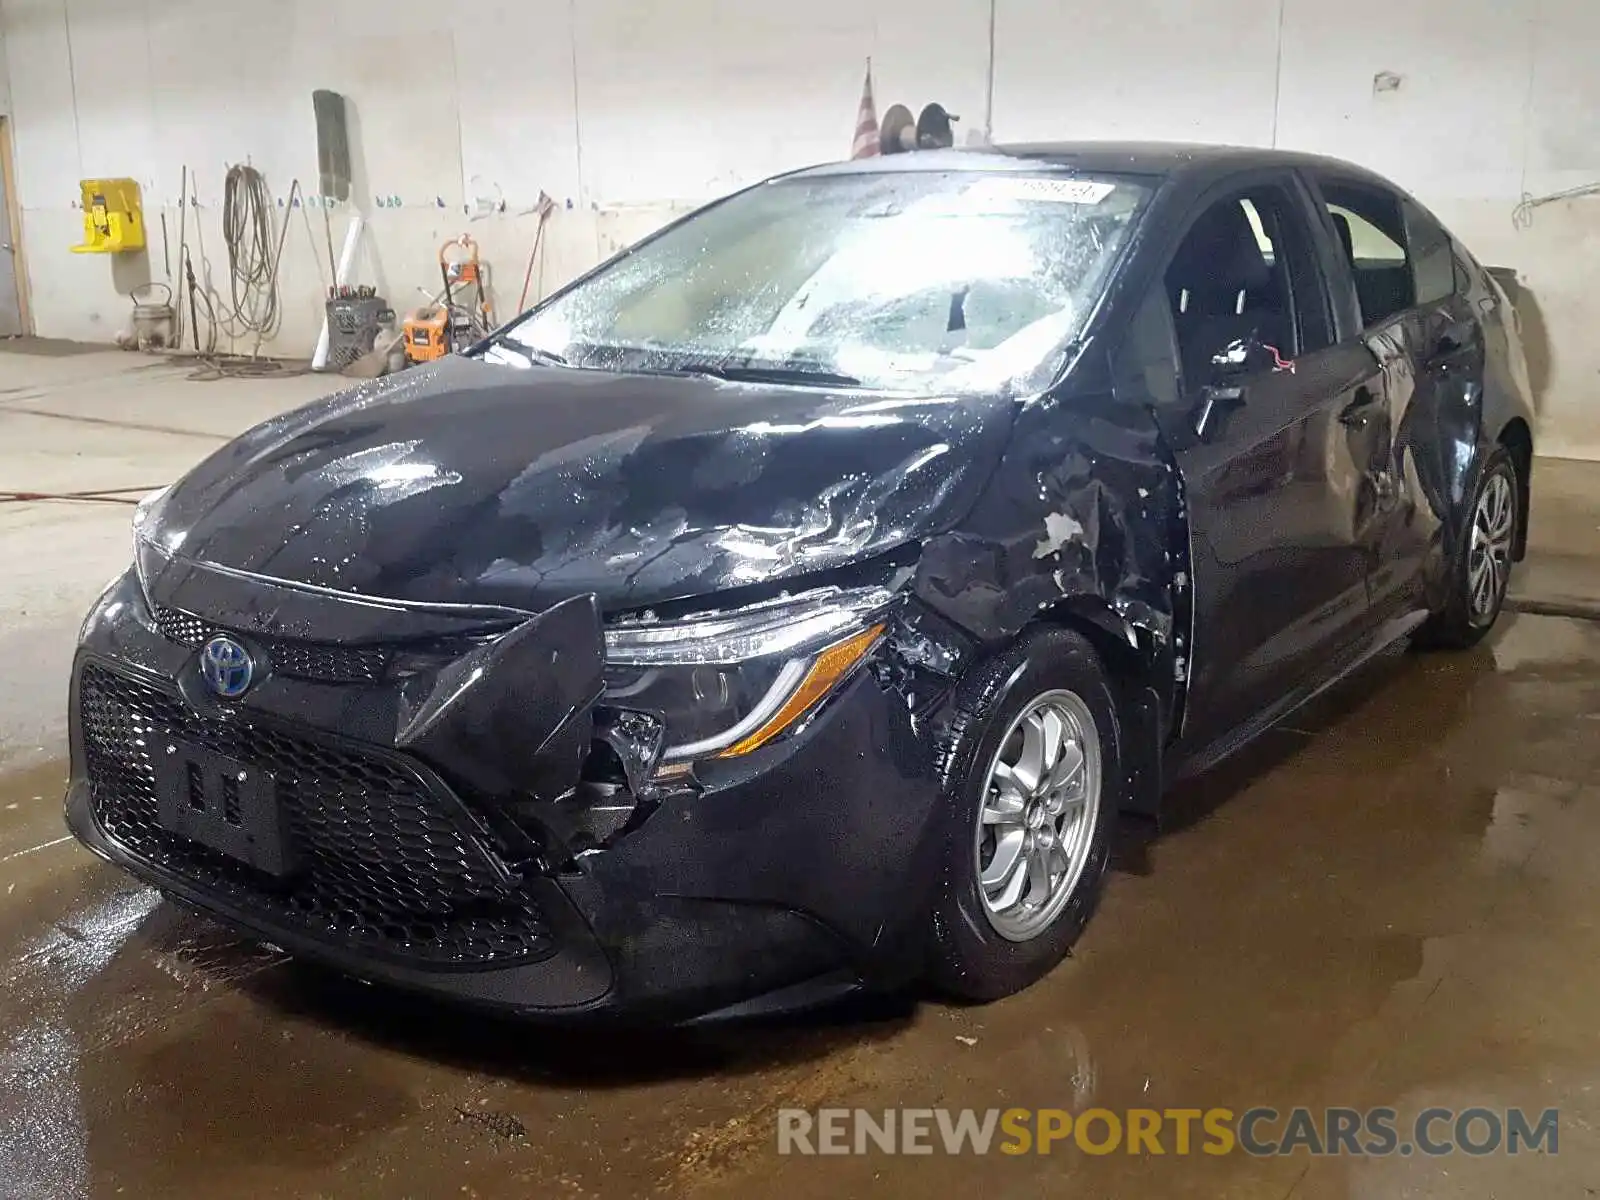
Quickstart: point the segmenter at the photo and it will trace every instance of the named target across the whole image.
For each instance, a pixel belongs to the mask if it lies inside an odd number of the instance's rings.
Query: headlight
[[[140,500],[135,508],[132,520],[132,528],[136,545],[139,539],[154,529],[164,502],[170,490],[170,485],[150,493]]]
[[[680,763],[707,757],[735,757],[756,750],[795,725],[859,667],[884,631],[883,615],[894,595],[884,588],[844,590],[835,587],[725,612],[700,615],[676,621],[637,621],[615,625],[606,631],[608,704],[655,713],[666,722],[668,744],[662,763]]]
[[[140,500],[135,508],[133,519],[133,528],[137,532],[149,525],[158,513],[162,503],[170,490],[170,484],[149,493]]]
[[[148,584],[145,575],[144,554],[141,550],[141,543],[153,543],[163,506],[171,489],[169,485],[145,495],[135,508],[132,520],[133,562],[136,577],[148,605],[149,601]]]

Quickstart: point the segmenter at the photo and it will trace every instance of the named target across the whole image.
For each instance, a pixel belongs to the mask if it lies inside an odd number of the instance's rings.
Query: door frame
[[[1187,201],[1187,209],[1152,259],[1157,265],[1145,287],[1165,293],[1165,272],[1199,219],[1211,206],[1263,186],[1278,190],[1288,219],[1297,220],[1322,296],[1308,298],[1291,282],[1287,293],[1294,322],[1295,360],[1337,353],[1343,345],[1333,305],[1318,214],[1298,172],[1290,164],[1277,164],[1233,172],[1208,184]],[[1185,376],[1174,322],[1169,324],[1180,382],[1179,404],[1162,409],[1156,419],[1179,466],[1188,493],[1191,572],[1195,590],[1190,613],[1190,656],[1183,715],[1174,730],[1180,758],[1214,761],[1215,748],[1255,734],[1259,727],[1248,717],[1225,728],[1197,729],[1193,721],[1197,705],[1204,707],[1210,700],[1201,686],[1202,666],[1207,649],[1206,623],[1209,609],[1203,598],[1193,514],[1203,498],[1194,491],[1201,483],[1186,470],[1185,454],[1201,444],[1190,424],[1198,383]],[[1307,309],[1310,302],[1321,306],[1327,343],[1312,352],[1304,350]],[[1258,726],[1264,728],[1305,698],[1293,687],[1266,698],[1264,711],[1271,715]],[[1367,587],[1359,590],[1360,613],[1345,626],[1346,639],[1354,644],[1367,620]],[[1332,664],[1341,647],[1329,646],[1327,663]],[[1282,427],[1301,422],[1301,418],[1285,419]],[[1325,686],[1327,678],[1318,678],[1315,686]],[[1332,394],[1320,407],[1334,403]]]
[[[16,162],[12,134],[12,119],[5,114],[0,114],[0,203],[4,203],[13,249],[14,279],[22,336],[31,336],[34,331],[30,300],[21,204],[17,185]]]

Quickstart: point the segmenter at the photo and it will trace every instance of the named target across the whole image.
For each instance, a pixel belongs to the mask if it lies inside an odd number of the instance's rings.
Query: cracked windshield
[[[834,386],[863,386],[923,394],[1027,390],[1045,385],[1098,297],[1149,193],[1136,181],[1061,174],[911,172],[825,176],[772,182],[746,191],[652,239],[504,333],[487,353],[498,362],[559,362],[586,368],[675,372]]]

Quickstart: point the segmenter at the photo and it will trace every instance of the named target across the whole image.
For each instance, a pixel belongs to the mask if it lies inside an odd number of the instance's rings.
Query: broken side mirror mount
[[[1244,389],[1236,385],[1208,385],[1202,389],[1195,416],[1195,433],[1202,440],[1206,440],[1213,431],[1216,425],[1229,412],[1243,405],[1245,397]]]
[[[1256,336],[1252,334],[1244,338],[1237,339],[1211,357],[1210,379],[1201,389],[1195,411],[1194,424],[1196,435],[1204,441],[1227,412],[1242,405],[1245,398],[1244,380],[1256,370],[1259,354],[1264,350]]]

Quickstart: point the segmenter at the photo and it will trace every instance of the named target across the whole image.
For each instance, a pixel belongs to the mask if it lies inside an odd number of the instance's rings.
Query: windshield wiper
[[[508,349],[527,359],[530,364],[542,363],[560,366],[570,366],[568,359],[558,353],[533,346],[514,338],[507,332],[500,332],[491,337],[488,344],[493,347],[500,347]]]
[[[861,380],[856,377],[819,368],[800,366],[769,366],[703,363],[690,363],[671,368],[672,373],[708,376],[729,381],[742,382],[790,383],[806,385],[851,387],[861,385]]]

